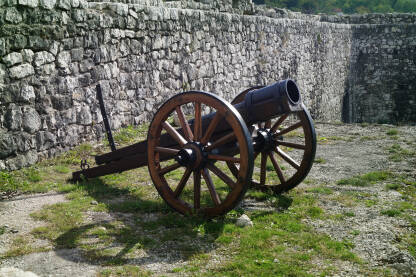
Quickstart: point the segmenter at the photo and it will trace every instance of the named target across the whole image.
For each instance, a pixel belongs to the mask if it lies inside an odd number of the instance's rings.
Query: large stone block
[[[77,123],[83,125],[91,125],[92,123],[92,116],[90,108],[86,106],[82,106],[80,110],[78,111],[77,112]]]
[[[56,3],[56,0],[39,0],[39,3],[41,7],[46,9],[51,10],[55,7]]]
[[[0,159],[2,159],[6,158],[12,154],[14,153],[17,148],[17,146],[15,142],[14,143],[13,135],[10,133],[5,132],[4,130],[0,130]]]
[[[36,97],[33,86],[28,85],[24,85],[21,89],[20,98],[21,101],[28,103],[32,103],[34,102]]]
[[[22,54],[17,52],[13,52],[3,57],[3,59],[4,63],[9,67],[13,66],[14,65],[22,63],[23,60],[22,55]]]
[[[17,146],[17,151],[21,153],[23,153],[36,148],[36,140],[34,136],[28,133],[24,132],[23,132],[18,136],[15,135],[15,142]]]
[[[59,0],[58,7],[65,10],[70,10],[71,6],[71,0]]]
[[[29,36],[28,42],[29,48],[30,48],[36,51],[39,50],[48,50],[49,46],[51,42],[49,40],[42,36]]]
[[[10,74],[9,75],[11,78],[16,79],[20,79],[33,75],[35,72],[33,66],[30,64],[27,63],[16,66],[15,66],[9,69]]]
[[[55,146],[57,140],[56,136],[52,133],[47,131],[39,131],[41,132],[37,132],[36,136],[37,144],[37,149],[40,151],[46,150],[51,148],[54,146]]]
[[[71,62],[71,55],[69,51],[63,51],[59,53],[57,57],[57,66],[61,68],[67,68]]]
[[[51,63],[51,62],[55,61],[55,57],[50,53],[46,51],[40,51],[42,52],[37,52],[34,56],[34,65],[38,67],[47,63]]]
[[[14,131],[16,130],[20,130],[22,123],[22,118],[23,116],[20,107],[14,104],[11,104],[8,108],[5,115],[5,121],[4,123],[6,127],[10,130]]]
[[[38,156],[36,152],[34,151],[30,151],[28,152],[20,155],[20,154],[13,158],[9,159],[6,161],[6,165],[9,170],[16,170],[21,168],[24,167],[35,164],[38,160]]]
[[[23,128],[26,132],[30,133],[34,133],[40,129],[41,125],[41,119],[39,115],[35,109],[31,107],[27,107],[23,109],[23,123],[22,121]]]
[[[23,49],[21,52],[23,60],[23,62],[28,63],[32,63],[34,55],[34,52],[30,49]]]
[[[37,69],[37,73],[43,75],[55,75],[57,72],[56,68],[54,63],[49,63],[51,64],[46,64],[41,66],[38,68]]]
[[[5,18],[6,22],[7,22],[15,24],[20,23],[23,19],[22,15],[20,13],[16,8],[12,7],[11,8],[7,8],[5,14]]]
[[[37,7],[39,3],[38,0],[18,0],[19,4],[19,5],[26,6],[33,8]]]

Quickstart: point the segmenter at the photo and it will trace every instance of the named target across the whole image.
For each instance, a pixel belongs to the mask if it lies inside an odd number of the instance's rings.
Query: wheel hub
[[[187,144],[176,154],[175,159],[180,165],[194,169],[200,167],[205,163],[206,159],[206,154],[203,150],[203,149],[202,145],[198,142],[192,142]]]
[[[271,129],[264,129],[262,128],[257,130],[257,135],[254,139],[255,144],[253,149],[257,152],[270,152],[274,148],[276,144],[274,139],[273,134],[270,130]]]

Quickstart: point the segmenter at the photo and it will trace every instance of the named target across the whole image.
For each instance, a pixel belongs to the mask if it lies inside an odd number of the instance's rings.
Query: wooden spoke
[[[266,180],[267,160],[267,154],[265,153],[261,153],[261,163],[260,180],[260,184],[264,185]]]
[[[299,169],[300,167],[300,165],[288,155],[284,152],[278,147],[277,147],[275,151],[276,151],[276,153],[280,156],[287,162],[296,169]]]
[[[174,170],[175,170],[182,166],[179,163],[175,163],[175,164],[168,166],[164,168],[159,171],[159,175],[163,176],[164,175]]]
[[[282,130],[275,134],[278,136],[281,136],[294,130],[298,128],[302,127],[303,123],[301,122],[299,122],[287,128]]]
[[[235,134],[234,133],[230,133],[222,137],[207,147],[206,148],[207,151],[209,151],[218,147],[233,140],[235,138]]]
[[[172,127],[169,123],[165,121],[162,126],[167,131],[169,135],[173,138],[182,146],[186,144],[187,142],[178,132],[175,128]]]
[[[200,170],[196,170],[193,172],[194,186],[194,209],[199,209],[200,207],[200,201],[201,183],[201,172]]]
[[[271,128],[271,124],[272,124],[271,120],[268,120],[265,124],[264,128],[266,129],[270,129]]]
[[[174,197],[177,198],[182,192],[192,172],[193,171],[189,168],[187,168],[179,183],[174,192]]]
[[[201,103],[199,102],[195,102],[195,111],[194,130],[194,139],[195,141],[199,141],[201,139],[202,133],[202,118]]]
[[[155,147],[155,151],[161,153],[163,153],[175,155],[180,151],[177,149],[170,148],[160,147]]]
[[[188,122],[186,119],[181,107],[182,106],[177,106],[175,109],[175,110],[177,114],[183,131],[188,141],[192,141],[194,138],[194,137]]]
[[[214,117],[211,121],[207,129],[205,134],[201,140],[202,145],[203,144],[205,144],[208,142],[212,135],[215,130],[215,129],[222,118],[223,116],[217,111]]]
[[[277,162],[277,161],[274,156],[272,151],[270,154],[269,152],[269,156],[271,160],[276,172],[277,172],[278,177],[281,183],[284,183],[285,181],[285,179],[281,169]]]
[[[227,162],[227,166],[228,166],[232,174],[237,178],[238,178],[239,170],[234,163],[230,162]],[[254,158],[253,160],[255,160]]]
[[[221,201],[218,194],[215,189],[214,185],[208,170],[207,171],[207,167],[202,170],[202,174],[209,190],[211,197],[213,201],[217,206],[221,204]]]
[[[215,160],[223,161],[227,161],[235,163],[240,163],[240,159],[238,158],[233,157],[229,156],[218,155],[214,154],[209,154],[207,155],[208,159]]]
[[[272,127],[271,130],[272,132],[276,132],[276,131],[278,128],[289,115],[290,114],[285,114],[281,116],[275,123]]]
[[[277,143],[279,145],[285,146],[297,149],[302,149],[302,150],[306,149],[306,146],[304,145],[288,142],[278,140]]]
[[[235,182],[223,172],[217,167],[213,164],[207,164],[207,168],[217,176],[226,184],[232,189],[235,187]]]

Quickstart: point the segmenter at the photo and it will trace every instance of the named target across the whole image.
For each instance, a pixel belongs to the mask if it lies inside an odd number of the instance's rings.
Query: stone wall
[[[351,50],[351,63],[344,104],[343,121],[350,122],[400,123],[416,123],[416,15],[410,16],[405,15],[402,22],[396,18],[395,23],[377,24],[367,24],[353,25],[353,42]],[[411,18],[413,23],[408,23]]]
[[[102,120],[95,94],[95,85],[100,82],[113,129],[150,120],[157,109],[167,98],[179,92],[192,89],[210,91],[230,100],[241,91],[253,85],[268,84],[281,79],[292,78],[298,82],[305,102],[315,119],[329,121],[341,119],[344,98],[352,102],[356,97],[348,83],[355,80],[350,74],[358,59],[358,27],[323,16],[311,16],[279,10],[256,9],[249,0],[220,0],[190,1],[130,0],[125,3],[101,2],[87,2],[83,0],[0,0],[0,169],[14,169],[32,164],[41,159],[66,150],[84,141],[90,141],[103,136]],[[344,114],[353,114],[345,104]]]

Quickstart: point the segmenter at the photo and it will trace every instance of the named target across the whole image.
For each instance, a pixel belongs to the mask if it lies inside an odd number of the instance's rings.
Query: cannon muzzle
[[[288,80],[279,81],[269,86],[248,92],[243,102],[235,105],[234,106],[242,116],[248,126],[249,125],[261,121],[266,121],[270,119],[281,115],[287,113],[301,110],[301,96],[298,88],[296,84],[293,80],[288,79]]]

